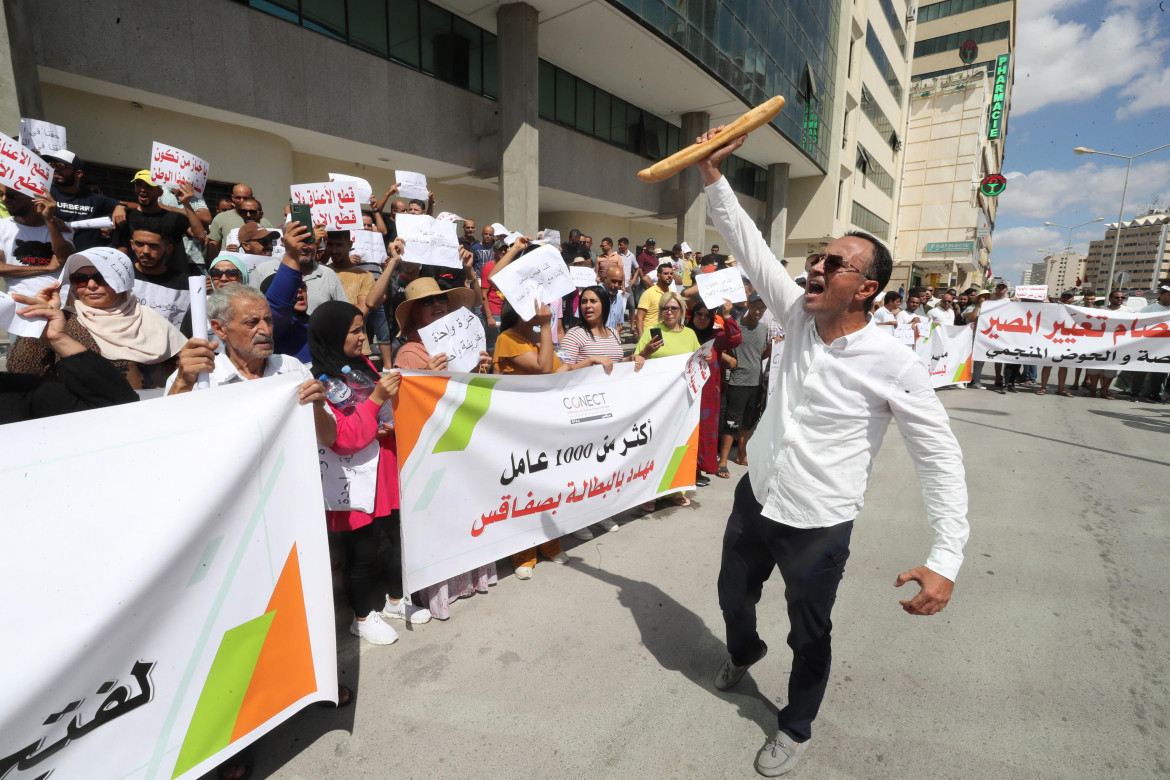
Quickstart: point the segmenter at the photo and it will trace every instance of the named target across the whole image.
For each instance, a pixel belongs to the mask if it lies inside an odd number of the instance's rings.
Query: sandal
[[[1038,395],[1045,395],[1046,393],[1046,387],[1042,387],[1036,391],[1037,396]]]
[[[718,467],[716,474],[717,477],[725,479],[730,479],[730,473],[726,465],[723,465]]]
[[[692,501],[684,494],[680,494],[672,495],[669,500],[675,505],[682,507],[690,506]]]
[[[1072,393],[1066,390],[1061,390],[1056,392],[1056,395],[1064,397],[1074,397]]]
[[[339,686],[338,691],[338,702],[335,704],[331,702],[318,702],[318,706],[328,709],[342,709],[347,707],[353,702],[354,696],[353,691],[346,686]]]
[[[1103,391],[1100,397],[1103,400],[1115,400],[1115,396]]]
[[[647,502],[640,505],[639,508],[642,512],[647,513],[654,512],[656,508],[656,501],[652,500]]]

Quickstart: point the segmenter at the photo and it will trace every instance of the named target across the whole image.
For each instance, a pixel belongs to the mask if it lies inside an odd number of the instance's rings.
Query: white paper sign
[[[435,218],[440,221],[453,222],[459,222],[466,221],[464,218],[452,212],[443,211],[439,213]]]
[[[381,447],[376,439],[359,451],[348,455],[340,455],[328,448],[318,447],[318,456],[325,509],[335,511],[361,511],[369,513],[374,510],[377,485],[377,471]]]
[[[704,304],[710,309],[714,310],[723,305],[726,299],[733,303],[746,302],[747,296],[742,278],[735,268],[725,268],[717,271],[695,275],[694,280]]]
[[[361,255],[363,264],[368,263],[382,264],[388,257],[383,235],[377,231],[357,230],[352,233],[354,242],[352,253]]]
[[[561,247],[562,241],[561,235],[558,230],[545,228],[541,233],[541,239],[546,243],[559,249]]]
[[[687,242],[681,242],[681,250],[684,255],[689,253],[693,253],[693,251]]]
[[[16,314],[17,308],[23,308],[24,304],[18,304],[6,293],[0,290],[0,329],[5,330],[14,335],[35,338],[39,337],[48,322],[42,318],[26,319]]]
[[[444,352],[448,360],[447,371],[469,373],[474,371],[478,365],[481,351],[486,351],[486,337],[482,322],[474,313],[465,308],[461,307],[418,331],[420,337],[429,354],[434,356]]]
[[[20,118],[20,143],[25,146],[36,151],[41,154],[54,151],[67,149],[66,128],[63,126],[40,120],[28,118]]]
[[[552,303],[577,289],[558,250],[550,245],[543,245],[536,250],[518,258],[492,277],[492,284],[497,287],[521,318],[527,322],[535,316],[537,302]]]
[[[264,255],[256,255],[238,252],[236,254],[242,259],[248,272],[250,280],[259,264],[268,262],[276,258]]]
[[[711,374],[711,362],[714,340],[712,339],[701,346],[699,350],[693,353],[688,360],[684,375],[688,387],[688,391],[692,399],[701,394],[704,387]]]
[[[202,196],[206,185],[209,171],[209,163],[194,155],[177,148],[155,141],[152,146],[150,173],[152,181],[167,189],[173,189],[185,184],[190,184],[196,196]]]
[[[1033,285],[1025,286],[1021,285],[1016,287],[1016,296],[1019,300],[1046,301],[1048,294],[1048,285]]]
[[[203,275],[188,277],[188,290],[191,302],[191,317],[192,335],[196,338],[209,338],[211,334],[208,322],[207,307],[206,280]],[[209,387],[209,373],[200,371],[197,376],[196,389],[205,389]]]
[[[767,399],[770,400],[778,385],[780,377],[784,347],[784,341],[772,342],[772,351],[768,367],[768,376]]]
[[[336,173],[329,173],[329,178],[335,183],[353,185],[359,204],[366,204],[370,202],[373,194],[371,185],[366,179],[354,176]]]
[[[570,275],[576,287],[580,288],[594,286],[598,284],[595,270],[588,266],[572,266],[568,268]]]
[[[112,219],[109,217],[94,218],[79,220],[67,223],[71,230],[92,229],[110,229],[114,227]]]
[[[314,225],[322,227],[329,231],[354,230],[361,229],[362,222],[360,207],[353,184],[322,182],[306,184],[292,185],[290,189],[292,202],[310,205]]]
[[[410,200],[420,200],[428,203],[430,193],[425,175],[415,172],[396,170],[395,174],[398,185],[398,196]]]
[[[45,196],[49,191],[52,174],[52,167],[31,150],[15,140],[0,133],[0,184],[34,198]]]
[[[404,241],[403,258],[409,262],[427,265],[435,265],[452,268],[462,268],[462,262],[459,257],[459,245],[454,222],[440,221],[428,215],[415,215],[403,213],[396,216],[397,236]]]

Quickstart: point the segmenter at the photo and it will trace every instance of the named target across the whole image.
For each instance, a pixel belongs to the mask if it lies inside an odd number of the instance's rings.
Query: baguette
[[[778,115],[785,102],[784,96],[776,96],[745,113],[724,128],[721,133],[703,142],[693,144],[641,171],[637,175],[640,180],[650,183],[662,181],[706,157],[719,147],[766,124]]]

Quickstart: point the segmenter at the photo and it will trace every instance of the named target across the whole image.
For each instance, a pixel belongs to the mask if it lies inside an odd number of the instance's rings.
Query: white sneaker
[[[395,606],[388,596],[381,614],[384,618],[393,619],[400,619],[411,625],[420,624],[430,621],[432,616],[428,609],[417,607],[409,603],[408,599],[404,597]]]
[[[533,572],[533,568],[528,566],[521,566],[515,568],[514,572],[517,579],[522,580],[526,580],[531,579]]]
[[[587,526],[579,530],[572,532],[572,536],[580,540],[585,541],[593,540],[594,536],[589,527]]]
[[[558,553],[554,556],[549,559],[551,561],[558,564],[565,564],[569,562],[569,558],[566,553],[562,551]]]
[[[608,532],[620,530],[620,525],[612,519],[608,518],[598,522],[597,525],[601,527],[604,531]]]
[[[376,645],[388,645],[397,641],[398,635],[394,628],[385,622],[377,611],[371,611],[364,620],[360,621],[355,617],[351,623],[350,633]]]

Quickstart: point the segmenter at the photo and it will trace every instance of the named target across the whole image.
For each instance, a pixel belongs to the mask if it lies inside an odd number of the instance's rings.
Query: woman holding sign
[[[328,452],[320,451],[328,531],[340,533],[345,549],[344,587],[354,613],[349,632],[375,645],[392,644],[399,636],[383,618],[400,619],[413,625],[430,621],[429,611],[412,606],[403,597],[396,446],[391,424],[382,424],[379,415],[382,408],[397,392],[400,378],[396,372],[382,376],[362,353],[365,342],[364,316],[358,307],[343,301],[328,301],[319,306],[308,321],[308,342],[313,374],[325,380],[336,379],[352,388],[358,383],[345,375],[359,373],[374,386],[367,397],[356,402],[350,393],[339,399],[329,395],[337,426],[337,439]],[[386,543],[385,554],[378,552],[382,542]]]

